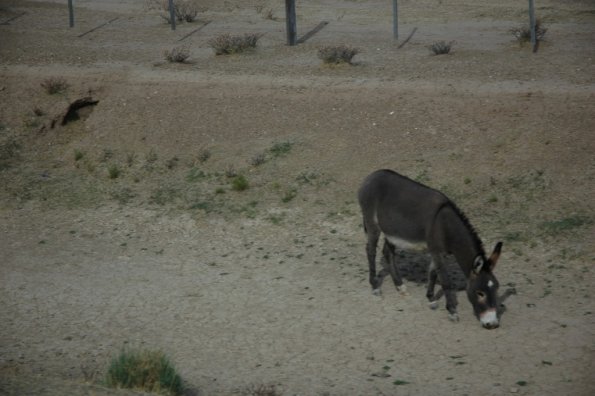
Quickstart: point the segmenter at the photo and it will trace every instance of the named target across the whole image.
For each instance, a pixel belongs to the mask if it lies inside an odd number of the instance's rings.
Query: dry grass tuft
[[[53,77],[45,80],[41,83],[42,88],[44,88],[47,93],[51,95],[61,93],[67,90],[69,86],[65,79],[61,77]]]
[[[516,38],[519,43],[529,42],[531,39],[531,30],[529,26],[525,26],[510,29],[510,33]],[[535,33],[537,41],[541,41],[548,30],[542,26],[541,22],[538,18],[535,22]]]
[[[208,43],[214,51],[216,55],[225,55],[239,53],[255,48],[259,39],[263,36],[263,34],[257,33],[249,33],[242,35],[238,35],[224,34],[216,37],[209,40]]]
[[[164,50],[164,56],[167,61],[171,63],[184,63],[189,57],[189,48],[183,46],[179,47],[175,47],[171,50]]]
[[[360,53],[360,50],[356,48],[344,45],[340,45],[338,46],[327,46],[321,47],[318,51],[318,57],[326,64],[338,64],[343,63],[352,64],[352,59],[356,54]]]

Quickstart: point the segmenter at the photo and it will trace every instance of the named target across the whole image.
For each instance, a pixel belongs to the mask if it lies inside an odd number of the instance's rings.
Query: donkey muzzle
[[[482,326],[487,329],[493,329],[498,327],[499,326],[499,322],[496,309],[494,307],[483,312],[479,315],[479,319]]]

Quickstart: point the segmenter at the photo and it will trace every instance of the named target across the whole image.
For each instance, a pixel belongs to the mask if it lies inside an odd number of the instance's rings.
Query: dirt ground
[[[142,0],[76,0],[75,27],[69,28],[65,0],[0,0],[0,395],[128,394],[100,387],[111,358],[126,346],[163,350],[184,378],[189,395],[257,394],[254,387],[271,384],[282,395],[595,395],[594,269],[595,257],[595,4],[591,1],[537,1],[537,13],[547,32],[536,53],[513,37],[509,29],[528,25],[525,1],[408,0],[400,2],[400,38],[392,39],[391,2],[376,0],[297,1],[299,38],[325,20],[329,24],[305,42],[292,48],[285,44],[284,2],[268,0],[204,0],[196,22],[179,24],[175,32]],[[355,193],[362,178],[378,168],[390,168],[447,193],[464,210],[490,252],[497,240],[505,244],[496,272],[503,291],[513,287],[518,293],[508,298],[500,329],[481,329],[463,292],[459,294],[460,323],[451,323],[444,308],[428,310],[423,284],[408,281],[408,295],[402,295],[387,281],[381,297],[373,296],[368,284],[363,232]],[[224,33],[263,33],[255,51],[231,56],[215,56],[208,41]],[[359,48],[353,65],[324,66],[316,55],[320,46],[345,44]],[[68,124],[51,126],[74,100],[87,97],[100,101]],[[191,55],[185,64],[166,63],[162,53],[183,44]],[[69,88],[60,94],[48,95],[40,84],[53,78],[65,78]],[[451,54],[434,56],[427,47],[438,40],[453,42]],[[429,262],[425,255],[401,253],[403,267]],[[242,191],[240,175],[249,187]]]

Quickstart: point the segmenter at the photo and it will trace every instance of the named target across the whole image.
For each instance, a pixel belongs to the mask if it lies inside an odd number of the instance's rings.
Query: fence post
[[[174,1],[172,0],[168,0],[168,6],[170,14],[170,19],[171,29],[175,31],[176,27],[175,17],[176,19]]]
[[[69,16],[69,24],[70,28],[74,27],[74,13],[73,4],[73,0],[68,0]]]
[[[398,41],[398,2],[397,0],[393,0],[393,35],[396,41],[397,39]]]
[[[295,7],[295,0],[285,0],[286,10],[286,18],[287,40],[287,45],[291,46],[295,45],[297,41],[296,16]]]
[[[535,49],[537,40],[536,35],[536,24],[535,15],[534,0],[529,0],[529,19],[530,25],[531,43],[533,48]]]

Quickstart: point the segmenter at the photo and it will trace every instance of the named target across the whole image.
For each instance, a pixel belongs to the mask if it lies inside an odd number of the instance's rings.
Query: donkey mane
[[[485,252],[482,240],[480,238],[477,232],[463,211],[452,201],[449,198],[446,203],[438,211],[445,207],[450,207],[459,217],[463,222],[465,226],[470,233],[473,240],[475,246],[483,258],[485,259]]]

